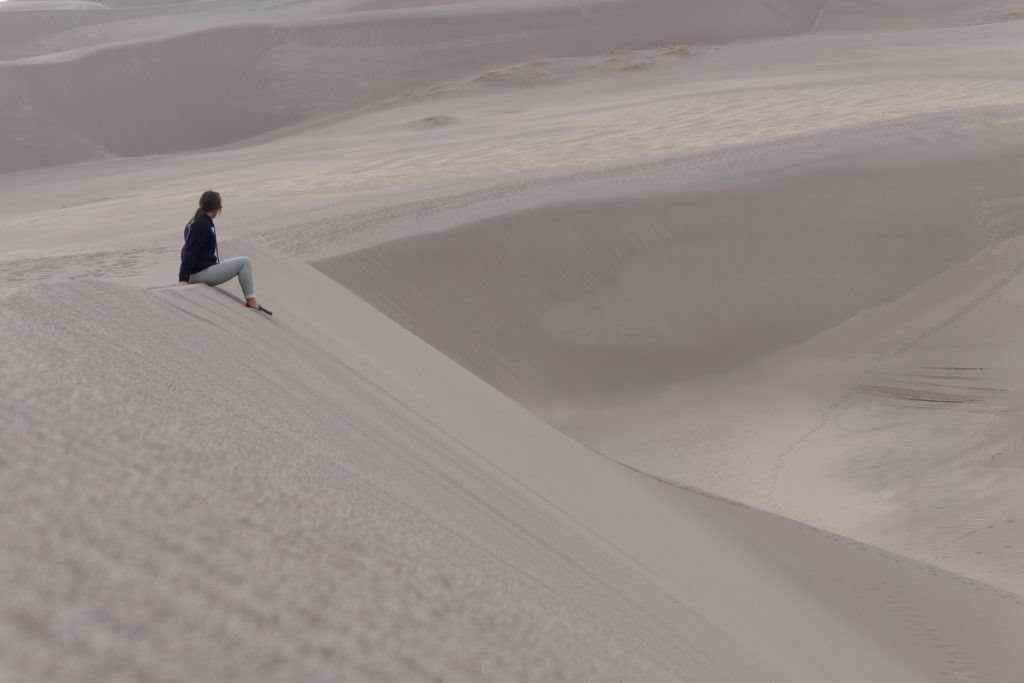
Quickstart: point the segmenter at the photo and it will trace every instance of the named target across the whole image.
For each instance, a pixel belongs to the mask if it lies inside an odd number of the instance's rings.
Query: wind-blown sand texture
[[[1019,682],[1024,679],[1024,452],[1021,447],[1024,230],[1023,1],[990,6],[958,0],[683,0],[176,2],[10,0],[0,7],[0,681],[406,681]],[[205,188],[222,191],[221,256],[250,255],[267,316],[243,309],[236,285],[174,287],[182,223]]]

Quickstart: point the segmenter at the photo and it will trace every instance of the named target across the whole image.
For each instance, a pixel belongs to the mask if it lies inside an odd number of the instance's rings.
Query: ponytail
[[[199,205],[189,225],[200,219],[204,215],[220,209],[222,205],[220,193],[210,190],[203,193],[199,201]]]

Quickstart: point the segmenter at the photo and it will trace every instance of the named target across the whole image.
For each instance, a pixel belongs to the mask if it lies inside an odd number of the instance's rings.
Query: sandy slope
[[[1024,152],[1019,106],[966,74],[1002,75],[986,65],[1000,38],[1019,37],[1019,25],[900,34],[900,67],[888,70],[891,82],[854,86],[815,83],[818,71],[804,67],[809,84],[787,87],[763,123],[749,109],[773,94],[740,90],[735,107],[717,109],[710,131],[666,125],[693,148],[707,143],[710,152],[577,174],[532,190],[476,197],[435,217],[427,203],[409,205],[416,221],[393,219],[392,234],[429,233],[317,261],[318,266],[470,369],[563,429],[624,462],[893,549],[1019,591],[1022,584],[1018,454],[1013,285],[1018,272],[1016,257],[1024,210],[1018,172]],[[877,50],[889,37],[830,37],[833,61],[819,67],[825,74],[858,59],[858,69],[882,72]],[[343,235],[366,219],[353,217],[311,224],[285,241],[308,254],[360,239]],[[618,129],[601,139],[605,156],[661,141],[655,117],[636,115],[631,147],[614,143]],[[939,80],[925,58],[936,41],[948,45],[963,81]],[[720,95],[689,94],[674,115],[694,122]],[[866,324],[862,316],[820,338],[814,337],[864,311],[913,293],[891,313]],[[715,149],[714,137],[727,135],[734,120],[737,139],[760,132],[763,143]],[[792,43],[749,46],[762,54],[795,54]],[[777,66],[761,83],[786,82],[795,74]],[[828,115],[805,107],[828,94]],[[811,130],[779,140],[786,128],[802,124]],[[845,116],[847,130],[816,130]],[[958,334],[956,350],[942,351],[946,334]],[[803,39],[802,54],[818,49],[822,39]],[[915,115],[899,117],[902,96]],[[571,155],[569,143],[551,151]]]
[[[1011,218],[997,235],[974,223],[979,187],[991,199],[1014,197],[1020,186],[1016,170],[1024,160],[1024,135],[1016,129],[1010,135],[977,135],[925,148],[888,142],[871,149],[864,143],[839,166],[831,160],[790,169],[791,160],[777,154],[768,168],[747,171],[744,181],[723,180],[732,169],[704,174],[706,186],[685,191],[673,170],[647,173],[642,190],[618,178],[592,181],[581,193],[564,192],[559,202],[506,213],[440,233],[407,238],[315,263],[320,267],[513,396],[543,409],[622,401],[736,367],[833,327],[860,311],[891,301],[996,241],[1020,234],[1024,228]],[[1007,211],[1020,211],[1020,203],[1009,202]]]
[[[224,681],[287,673],[310,680],[419,678],[435,673],[449,680],[656,680],[936,680],[946,675],[1005,681],[1023,665],[1014,635],[1024,623],[1019,597],[746,509],[654,483],[568,440],[310,268],[247,245],[260,264],[262,281],[289,313],[269,320],[244,311],[235,298],[207,288],[146,292],[99,282],[26,286],[5,294],[4,335],[4,438],[17,456],[0,469],[3,498],[10,507],[2,528],[4,600],[7,672],[37,679],[78,681],[85,671],[109,680],[134,680],[144,671],[177,681],[214,674]],[[32,420],[9,420],[31,404]],[[57,496],[64,502],[58,508],[38,504]],[[182,443],[183,431],[202,435]]]
[[[2,570],[4,590],[0,676],[7,680],[408,680],[412,679],[497,680],[602,679],[606,672],[625,679],[666,678],[640,649],[557,593],[450,529],[469,520],[525,553],[522,543],[483,504],[466,505],[487,489],[466,489],[430,467],[430,458],[468,458],[448,439],[377,385],[288,325],[254,317],[213,289],[156,294],[85,280],[75,285],[43,285],[5,294],[3,434],[7,448],[0,474],[4,502]],[[277,277],[265,277],[267,287],[291,282],[318,322],[342,332],[351,316],[338,309],[325,321],[324,304],[339,295],[286,262],[275,262]],[[74,334],[54,335],[59,325],[74,325]],[[47,513],[43,501],[61,501]],[[392,428],[409,422],[410,432]]]
[[[316,263],[321,268],[467,367],[573,435],[631,464],[998,583],[1021,591],[1020,472],[1016,415],[1021,407],[1017,377],[1019,238],[1024,207],[1018,184],[1024,138],[1013,130],[967,135],[928,148],[888,145],[847,155],[843,164],[750,174],[748,181],[681,194],[670,171],[663,183],[648,173],[644,193],[621,181],[591,182],[587,200],[565,192],[560,202],[477,221],[456,230],[397,241]],[[820,334],[860,312],[896,300],[890,312],[855,317],[835,330]]]

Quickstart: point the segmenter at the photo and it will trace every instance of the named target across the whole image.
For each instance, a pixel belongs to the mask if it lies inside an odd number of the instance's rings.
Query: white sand
[[[0,441],[0,681],[808,681],[1021,681],[1024,593],[1020,367],[1024,127],[1022,2],[993,7],[921,0],[484,2],[122,3],[86,10],[39,0],[12,0],[0,23]],[[242,309],[236,286],[173,288],[182,222],[207,186],[225,194],[221,256],[250,255],[270,318]]]

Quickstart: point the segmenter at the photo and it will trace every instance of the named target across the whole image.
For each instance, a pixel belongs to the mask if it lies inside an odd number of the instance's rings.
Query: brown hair
[[[221,197],[219,193],[212,190],[207,190],[200,196],[199,205],[192,219],[193,223],[207,213],[211,213],[218,210],[222,207]]]

